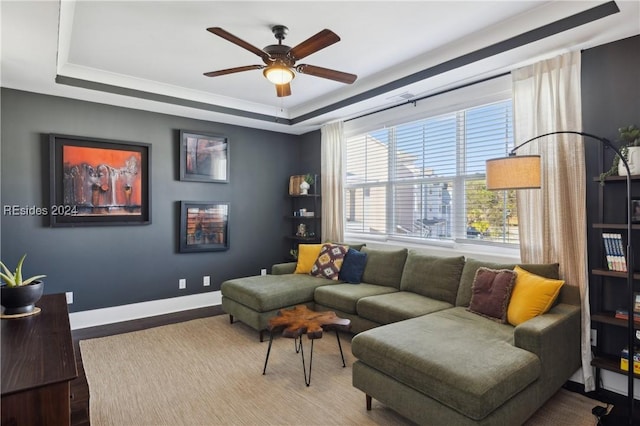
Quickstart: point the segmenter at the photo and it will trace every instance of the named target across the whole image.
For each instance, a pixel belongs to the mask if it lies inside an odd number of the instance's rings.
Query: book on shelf
[[[633,305],[634,321],[640,322],[640,292],[635,292],[634,294]],[[615,318],[628,320],[629,316],[628,310],[623,308],[617,308],[615,314]]]
[[[604,244],[607,266],[609,270],[621,272],[627,272],[626,257],[625,257],[622,239],[622,235],[618,233],[603,233],[602,235]]]
[[[620,361],[620,369],[624,371],[629,371],[629,350],[626,346],[621,352]],[[633,369],[635,374],[640,374],[640,350],[636,347],[633,352]]]
[[[627,320],[629,317],[628,310],[624,309],[616,309],[615,316],[616,317],[614,318]],[[639,322],[640,322],[640,313],[635,311],[634,316],[634,321]]]

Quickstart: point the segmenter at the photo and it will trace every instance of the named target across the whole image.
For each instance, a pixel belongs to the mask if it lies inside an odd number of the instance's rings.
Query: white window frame
[[[446,114],[512,98],[510,74],[435,96],[423,100],[345,122],[345,137],[347,138],[379,129]],[[345,238],[349,240],[370,242],[421,248],[428,246],[437,250],[443,255],[453,252],[471,255],[497,256],[503,259],[508,258],[519,259],[519,245],[499,243],[487,241],[475,241],[465,238],[460,238],[461,233],[466,236],[466,225],[462,227],[454,221],[454,229],[453,240],[418,239],[395,234],[388,234],[377,236],[358,233],[349,233],[345,228]],[[454,186],[453,195],[457,199],[452,201],[452,206],[464,204],[464,183],[470,177],[461,175],[459,169],[456,176],[436,178],[445,181],[453,181]],[[464,164],[460,160],[460,152],[457,152],[457,165]],[[398,183],[390,180],[387,189]],[[345,190],[349,187],[344,176]],[[429,183],[435,182],[434,178],[430,178]],[[455,211],[451,214],[455,218]],[[416,184],[422,183],[416,180]]]

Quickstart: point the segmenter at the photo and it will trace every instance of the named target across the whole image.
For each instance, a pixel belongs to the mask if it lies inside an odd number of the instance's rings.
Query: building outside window
[[[348,138],[346,144],[345,222],[347,234],[356,237],[383,236],[389,239],[409,238],[424,243],[436,241],[459,241],[492,244],[518,245],[518,226],[514,191],[487,191],[485,184],[485,161],[490,158],[506,156],[513,145],[512,102],[508,99],[376,130]]]

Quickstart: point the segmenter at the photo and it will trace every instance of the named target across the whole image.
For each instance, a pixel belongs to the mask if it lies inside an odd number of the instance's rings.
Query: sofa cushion
[[[455,304],[457,306],[461,306],[468,307],[471,299],[471,290],[476,271],[480,267],[486,267],[492,269],[513,269],[517,264],[495,263],[467,258],[461,275],[460,282]],[[559,263],[551,264],[518,264],[524,269],[534,274],[543,276],[547,278],[555,279],[559,279]]]
[[[264,312],[313,301],[314,290],[319,286],[335,284],[334,281],[314,277],[309,275],[297,274],[289,274],[285,275],[272,275],[244,277],[225,281],[221,285],[221,292],[223,297],[227,297],[258,312]]]
[[[327,278],[336,281],[338,280],[339,274],[342,267],[345,255],[347,253],[348,247],[334,244],[327,243],[322,246],[317,259],[311,269],[310,274],[317,277]]]
[[[362,281],[366,283],[392,287],[399,289],[403,271],[408,252],[406,248],[400,250],[388,251],[371,249],[365,246],[361,251],[367,253],[368,258],[363,274]]]
[[[539,378],[541,371],[541,361],[534,354],[512,345],[514,328],[507,324],[500,324],[469,312],[465,308],[457,307],[372,329],[356,335],[352,341],[352,352],[361,362],[384,373],[474,420],[482,419]]]
[[[451,257],[440,257],[421,254],[414,250],[409,250],[402,276],[400,287],[401,291],[408,291],[453,304],[455,303],[456,297],[465,260],[463,256]]]
[[[323,244],[298,244],[298,256],[296,268],[294,273],[299,274],[309,274],[318,257]]]
[[[420,295],[412,292],[401,291],[397,292],[374,296],[365,297],[359,300],[356,305],[357,313],[360,317],[383,324],[387,324],[427,314],[452,307],[452,304]]]
[[[495,270],[484,267],[480,267],[477,271],[472,287],[472,295],[469,307],[469,311],[485,316],[491,319],[499,321],[502,323],[507,323],[507,310],[516,278],[516,273],[509,269]]]
[[[363,247],[367,244],[363,243],[356,243],[338,242],[333,242],[333,244],[341,245],[346,246],[353,249],[357,251],[361,251],[362,247]]]
[[[339,279],[348,283],[357,284],[361,282],[362,277],[367,260],[367,253],[356,250],[350,247],[345,256],[339,275]]]
[[[396,292],[397,290],[391,287],[383,286],[362,283],[358,285],[346,284],[337,284],[329,286],[316,288],[320,291],[314,292],[314,299],[316,303],[347,313],[356,313],[356,303],[363,297]]]
[[[565,281],[546,278],[535,274],[530,273],[516,265],[515,270],[517,274],[511,300],[508,306],[508,322],[515,326],[546,312],[551,308],[559,293]]]

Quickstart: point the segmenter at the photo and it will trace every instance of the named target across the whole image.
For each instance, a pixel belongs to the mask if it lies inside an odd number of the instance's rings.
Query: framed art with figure
[[[200,202],[180,201],[180,233],[179,252],[190,252],[221,251],[228,250],[229,246],[229,203],[225,202]]]
[[[229,182],[229,146],[227,137],[221,135],[196,132],[192,132],[180,130],[180,181],[189,181],[227,183]]]
[[[50,226],[144,225],[151,223],[150,206],[150,144],[53,134],[49,134],[50,169],[50,202],[47,213],[50,219]]]

